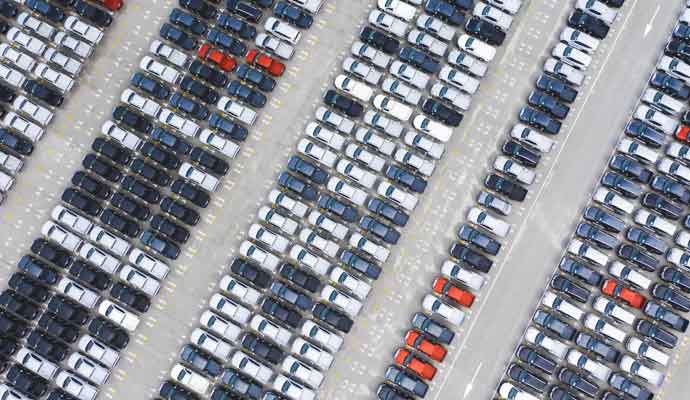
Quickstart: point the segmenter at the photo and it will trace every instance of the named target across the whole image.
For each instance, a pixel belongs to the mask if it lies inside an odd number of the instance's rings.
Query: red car
[[[271,57],[265,54],[260,52],[256,49],[251,49],[248,53],[246,57],[246,61],[251,65],[252,64],[261,67],[275,77],[279,77],[283,74],[285,70],[285,66],[282,62],[278,61]]]
[[[609,279],[604,282],[602,288],[602,292],[611,297],[620,299],[634,308],[641,309],[646,301],[645,297],[639,293],[622,285],[617,280]]]
[[[429,340],[419,332],[415,330],[409,330],[405,335],[405,344],[421,352],[434,360],[439,362],[443,361],[447,353],[447,351],[442,345],[434,343]]]
[[[123,5],[123,0],[96,0],[99,2],[104,6],[111,11],[117,11],[121,9]]]
[[[676,131],[675,135],[677,139],[684,141],[690,141],[688,137],[688,136],[690,132],[690,127],[689,127],[685,125],[679,125],[679,126]]]
[[[433,289],[436,293],[447,296],[459,304],[466,307],[471,307],[474,301],[475,297],[472,293],[462,289],[452,283],[448,279],[441,277],[437,277],[433,283]]]
[[[421,377],[427,380],[431,380],[435,375],[437,370],[433,365],[418,358],[408,350],[403,348],[399,348],[394,355],[395,362],[401,366],[409,369]]]
[[[234,58],[225,54],[217,49],[212,48],[208,43],[204,43],[200,48],[198,52],[198,56],[203,60],[207,60],[216,64],[222,69],[227,72],[231,72],[236,68],[237,64]]]

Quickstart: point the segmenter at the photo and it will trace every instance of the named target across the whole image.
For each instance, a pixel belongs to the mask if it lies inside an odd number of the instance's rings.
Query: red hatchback
[[[680,124],[682,125],[679,125],[676,131],[675,135],[677,139],[688,142],[690,140],[688,137],[690,133],[690,127]]]
[[[431,380],[435,375],[437,370],[433,365],[416,357],[408,350],[403,348],[399,348],[394,355],[395,362],[401,366],[409,369],[421,377],[427,380]]]
[[[604,282],[602,288],[602,292],[611,297],[620,299],[634,308],[641,309],[646,301],[645,297],[639,293],[622,285],[617,280],[609,279]]]
[[[198,54],[199,58],[213,62],[226,72],[230,72],[235,69],[237,64],[234,58],[225,54],[219,50],[212,48],[207,42],[200,47]]]
[[[421,352],[434,360],[439,362],[443,361],[447,353],[447,351],[442,345],[434,343],[429,340],[419,332],[415,330],[409,330],[405,335],[405,344]]]
[[[276,77],[280,77],[284,72],[286,67],[282,62],[278,61],[271,57],[265,54],[260,52],[256,49],[251,49],[248,53],[246,57],[246,61],[251,64],[261,67],[272,75]]]
[[[447,296],[459,304],[466,307],[471,307],[474,301],[475,297],[472,293],[462,289],[452,283],[448,279],[441,277],[437,277],[433,283],[433,289],[436,293]]]
[[[123,0],[96,0],[99,2],[104,6],[111,11],[117,11],[121,9],[123,5]]]

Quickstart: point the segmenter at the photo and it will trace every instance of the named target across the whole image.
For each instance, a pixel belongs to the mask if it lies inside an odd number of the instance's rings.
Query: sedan
[[[173,259],[177,259],[180,253],[180,248],[175,244],[163,238],[150,230],[145,230],[140,239],[144,245],[149,247],[156,252],[168,258]]]

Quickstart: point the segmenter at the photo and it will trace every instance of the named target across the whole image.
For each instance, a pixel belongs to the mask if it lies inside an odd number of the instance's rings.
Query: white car
[[[431,87],[430,92],[432,96],[441,100],[444,100],[449,103],[455,108],[460,109],[464,111],[468,110],[471,104],[472,98],[469,94],[463,93],[461,91],[447,85],[437,82]]]
[[[436,56],[441,57],[445,56],[448,48],[448,45],[444,42],[436,38],[431,35],[416,29],[414,29],[407,34],[407,41],[411,44],[415,45]]]
[[[548,138],[544,135],[521,123],[517,123],[511,130],[510,136],[513,138],[528,144],[544,153],[551,151],[555,143],[552,139]]]
[[[316,227],[318,227],[328,232],[333,236],[343,241],[347,236],[350,230],[346,226],[340,223],[336,222],[329,218],[324,214],[316,210],[312,210],[308,215],[308,219],[309,223]]]
[[[191,342],[202,349],[205,350],[214,355],[222,360],[228,359],[232,346],[224,341],[197,327],[192,333],[190,339]]]
[[[58,366],[46,359],[42,356],[22,346],[14,355],[13,358],[20,364],[27,369],[44,378],[45,379],[50,380],[54,377],[58,370]]]
[[[131,150],[136,151],[141,147],[143,143],[141,139],[136,135],[117,126],[113,121],[107,120],[103,125],[101,129],[101,133],[117,141],[122,145],[127,148]]]
[[[293,342],[291,348],[292,353],[306,360],[319,368],[323,371],[325,371],[329,369],[333,361],[334,357],[329,353],[310,343],[303,339],[298,337]]]
[[[467,34],[463,34],[458,37],[457,44],[460,49],[465,51],[478,58],[483,61],[488,62],[492,61],[496,53],[496,49],[492,46],[482,41]]]
[[[35,123],[12,111],[10,111],[3,117],[3,123],[8,126],[16,130],[34,143],[41,139],[45,131],[42,127]]]
[[[345,152],[346,156],[354,160],[359,161],[365,165],[370,169],[377,172],[381,172],[386,165],[386,161],[382,158],[366,150],[364,147],[351,143],[346,147]],[[358,200],[363,200],[362,196],[358,194]]]
[[[299,234],[299,238],[303,243],[312,247],[319,250],[325,254],[331,257],[336,257],[337,253],[340,248],[338,244],[333,241],[327,239],[320,235],[314,231],[308,228],[303,228]]]
[[[230,359],[230,365],[251,378],[256,380],[262,384],[267,384],[273,376],[273,372],[271,368],[256,360],[242,351],[239,350],[234,353]]]
[[[189,162],[184,162],[179,168],[178,173],[179,175],[188,179],[197,184],[207,191],[214,192],[217,190],[219,183],[219,179],[209,173],[205,172],[200,169],[193,166]]]
[[[581,70],[585,70],[590,64],[592,60],[591,56],[584,52],[575,48],[559,42],[551,51],[552,56],[572,66]]]
[[[229,97],[225,96],[221,96],[217,104],[218,108],[237,120],[248,126],[252,126],[255,122],[257,117],[257,113],[250,108],[230,99]]]
[[[356,41],[351,47],[351,53],[355,56],[359,57],[369,62],[375,66],[379,68],[384,69],[388,67],[391,61],[391,57],[382,51],[360,41]]]
[[[603,267],[608,263],[608,256],[595,248],[584,242],[578,239],[572,239],[568,246],[568,251],[571,255],[577,256],[592,262]]]
[[[340,336],[322,327],[316,323],[310,320],[305,320],[301,328],[302,335],[314,341],[323,346],[332,352],[336,352],[342,347],[343,340]]]
[[[419,114],[414,117],[413,122],[413,126],[417,129],[444,143],[448,141],[452,137],[453,129],[439,122],[432,120],[421,114]]]
[[[72,52],[82,59],[86,59],[90,57],[93,53],[94,49],[90,44],[85,41],[80,40],[76,38],[64,31],[58,31],[53,38],[53,42],[58,45],[64,47]]]
[[[368,102],[373,94],[373,89],[368,85],[356,79],[350,77],[346,75],[340,74],[335,78],[334,85],[336,88],[364,102]]]
[[[625,348],[629,351],[644,358],[657,363],[663,366],[667,366],[670,359],[669,355],[648,343],[644,342],[636,337],[633,336],[629,338],[625,344]]]
[[[272,250],[282,253],[286,251],[290,243],[288,239],[280,235],[274,233],[258,224],[252,224],[249,229],[248,233],[249,237],[263,243],[267,246]]]
[[[661,386],[665,378],[664,374],[645,365],[639,361],[627,355],[623,355],[619,363],[620,368],[631,375],[638,377],[657,388]]]
[[[533,327],[529,327],[525,334],[525,339],[527,342],[540,347],[544,349],[559,359],[564,359],[569,348],[563,343],[546,335],[543,331]]]
[[[152,277],[149,277],[129,265],[124,265],[118,273],[119,278],[127,282],[134,287],[153,297],[160,291],[160,283]]]
[[[15,27],[11,27],[5,35],[11,42],[16,44],[33,54],[39,57],[43,55],[47,47],[46,43],[39,39],[22,31]],[[59,42],[57,34],[54,40],[58,44]],[[59,36],[62,32],[58,32]]]
[[[554,58],[550,58],[546,60],[544,67],[544,71],[551,74],[559,77],[576,86],[580,86],[583,83],[585,76],[583,72],[569,65]]]
[[[447,259],[442,265],[441,269],[441,273],[460,282],[467,287],[476,291],[480,290],[485,282],[485,278],[479,274],[455,263]]]
[[[488,68],[486,63],[464,51],[456,50],[452,50],[448,55],[447,59],[449,63],[466,71],[473,75],[481,78],[485,75]]]
[[[623,138],[620,142],[617,148],[621,152],[634,157],[646,163],[650,164],[654,164],[657,162],[659,155],[657,152],[649,147],[628,138]],[[640,107],[646,107],[645,105]]]
[[[655,110],[645,105],[641,105],[635,110],[634,117],[646,122],[658,128],[668,135],[674,134],[678,125],[678,121],[666,115],[660,111]]]
[[[674,240],[675,244],[679,245],[685,249],[690,249],[690,233],[689,233],[685,231],[680,231],[675,235]]]
[[[83,243],[79,248],[78,254],[95,266],[108,273],[113,274],[119,268],[121,264],[119,260],[97,247],[89,243]]]
[[[679,249],[675,248],[671,248],[666,255],[666,259],[671,263],[676,266],[684,268],[690,268],[690,253],[686,253]]]
[[[320,9],[324,1],[325,0],[288,0],[288,1],[297,5],[303,8],[313,14],[317,14]]]
[[[4,60],[8,61],[21,69],[26,72],[31,72],[36,64],[36,60],[30,56],[27,55],[6,43],[2,43],[0,46],[0,55]]]
[[[659,171],[679,180],[683,183],[688,184],[690,183],[690,168],[679,162],[672,160],[668,158],[662,158],[657,164],[657,168]]]
[[[551,291],[547,291],[542,299],[542,304],[552,309],[556,310],[565,315],[577,321],[579,321],[584,313],[585,312],[562,296]]]
[[[630,214],[634,211],[635,207],[633,203],[612,191],[604,188],[599,187],[595,192],[593,196],[594,200],[599,203],[609,207],[618,212],[624,214]]]
[[[56,28],[50,24],[34,17],[28,12],[24,11],[17,15],[17,22],[24,28],[47,40],[51,40],[54,35],[56,31]]]
[[[162,123],[175,129],[179,131],[185,135],[191,137],[195,137],[200,129],[199,125],[194,122],[179,115],[167,108],[163,108],[158,116],[158,120]]]
[[[312,142],[307,139],[301,139],[297,146],[297,150],[301,153],[322,164],[330,168],[334,166],[338,158],[336,154],[333,152]]]
[[[561,31],[560,40],[568,45],[588,53],[591,54],[595,52],[599,46],[600,40],[588,34],[570,27],[566,27]]]
[[[571,349],[566,356],[567,362],[572,366],[585,371],[592,375],[594,377],[603,382],[608,382],[608,379],[612,372],[611,369],[602,363],[591,358],[585,355],[576,349]]]
[[[204,143],[223,154],[230,158],[234,158],[238,155],[240,150],[240,146],[231,141],[224,138],[219,135],[215,134],[211,129],[203,129],[199,135],[199,140]]]
[[[685,103],[674,98],[673,97],[653,88],[647,88],[643,94],[642,101],[659,110],[665,113],[676,117],[680,115],[685,108]]]
[[[592,15],[604,21],[609,25],[613,23],[617,15],[617,11],[600,1],[594,0],[577,0],[576,7],[583,10],[587,13]]]
[[[130,89],[125,89],[122,93],[120,99],[123,102],[130,105],[138,110],[143,113],[154,118],[158,116],[161,110],[161,105],[155,101],[140,95],[132,90]]]
[[[323,381],[324,377],[323,373],[303,363],[291,355],[288,355],[281,364],[282,371],[296,378],[301,381],[306,383],[311,387],[315,389],[319,387]]]
[[[643,209],[639,209],[634,216],[634,221],[638,224],[645,226],[654,230],[658,232],[672,237],[675,233],[677,228],[676,224],[660,216],[653,214],[648,211]]]
[[[375,183],[377,179],[376,175],[359,167],[352,161],[345,159],[341,159],[336,166],[336,170],[343,175],[349,177],[360,185],[370,189]]]
[[[65,29],[76,34],[92,44],[95,45],[99,43],[103,37],[103,32],[99,29],[95,27],[84,22],[78,18],[74,16],[70,15],[65,19],[64,24]]]
[[[437,315],[451,323],[457,326],[461,325],[465,317],[464,312],[457,308],[444,303],[441,299],[431,294],[427,294],[422,301],[422,306],[425,311],[433,315]]]
[[[280,207],[301,218],[304,217],[309,209],[309,207],[300,201],[293,198],[287,194],[277,189],[272,189],[268,196],[269,201],[275,205],[276,207]]]
[[[377,3],[378,8],[408,22],[412,20],[417,12],[417,8],[410,4],[400,0],[378,0]]]
[[[256,36],[255,41],[255,45],[260,48],[270,52],[281,58],[285,60],[290,60],[294,53],[294,48],[293,46],[274,37],[265,33],[261,33]]]
[[[184,53],[170,46],[159,40],[154,40],[151,44],[149,50],[152,53],[166,60],[176,66],[182,68],[186,68],[189,63],[190,58]]]
[[[43,126],[47,126],[53,119],[54,113],[47,108],[32,101],[22,95],[18,95],[12,103],[12,107],[16,110],[28,116]]]
[[[74,252],[81,245],[82,241],[79,237],[71,233],[64,228],[53,222],[49,221],[42,226],[41,233],[48,238],[69,251]]]
[[[140,269],[160,280],[165,278],[168,274],[170,269],[166,264],[143,251],[137,248],[133,248],[128,257],[129,261]]]
[[[389,14],[382,12],[378,10],[372,10],[368,17],[368,22],[374,26],[379,28],[400,38],[404,37],[407,31],[408,25],[403,21]]]
[[[658,64],[658,68],[679,79],[683,80],[686,84],[690,84],[690,65],[676,58],[671,57],[663,55]]]
[[[256,262],[262,267],[274,273],[280,262],[280,259],[273,254],[262,249],[249,241],[246,240],[241,243],[239,251],[240,255],[241,255]]]
[[[624,331],[609,323],[595,314],[588,313],[585,317],[584,322],[584,326],[594,332],[601,334],[606,337],[616,342],[623,343],[626,337],[626,333]]]
[[[338,290],[330,285],[325,285],[322,289],[320,295],[320,299],[329,303],[331,303],[344,310],[348,314],[353,317],[356,317],[359,313],[362,307],[362,303],[358,300]]]
[[[105,299],[99,304],[98,313],[120,326],[131,332],[134,332],[139,324],[140,320],[137,316],[109,300]]]
[[[20,88],[26,80],[26,78],[21,72],[14,69],[10,67],[0,64],[0,78],[7,83],[16,88]]]
[[[645,290],[651,287],[652,281],[643,274],[639,273],[634,269],[626,265],[619,261],[613,261],[609,267],[608,270],[610,274],[620,279],[628,282],[635,286]]]
[[[61,52],[49,46],[46,50],[43,56],[44,59],[60,67],[61,68],[73,77],[78,76],[81,71],[83,64],[79,61],[73,58],[68,56]]]
[[[23,167],[23,161],[19,158],[12,155],[5,151],[0,150],[0,166],[14,175],[20,172]]]
[[[81,400],[95,400],[98,394],[98,389],[94,386],[80,379],[75,375],[63,369],[56,377],[54,381],[57,386],[69,394]]]
[[[362,127],[357,130],[354,136],[356,140],[360,143],[373,147],[378,152],[384,155],[391,156],[396,147],[395,143],[378,134],[375,130]],[[359,148],[356,145],[355,148]]]
[[[493,165],[496,170],[510,176],[516,178],[520,182],[529,185],[534,181],[536,175],[534,171],[521,165],[509,158],[502,155],[496,157]]]
[[[225,319],[216,314],[206,310],[200,317],[200,324],[212,332],[229,341],[232,343],[237,343],[243,328],[233,321]]]
[[[112,369],[117,363],[120,357],[117,351],[103,344],[91,336],[89,335],[84,335],[80,337],[77,345],[78,349],[90,357],[94,360],[99,362],[107,367]]]
[[[688,146],[674,141],[674,142],[668,144],[666,148],[666,155],[681,161],[686,162],[690,162],[690,147]]]
[[[106,368],[95,362],[88,357],[76,352],[71,354],[67,361],[67,365],[74,371],[82,377],[99,385],[104,385],[110,375],[110,371]]]
[[[503,382],[500,386],[498,390],[498,395],[501,400],[538,400],[538,397],[524,391],[511,383],[507,382]]]
[[[299,225],[295,220],[285,217],[281,215],[275,210],[270,208],[266,206],[262,206],[258,212],[258,218],[278,228],[285,233],[289,235],[294,234],[297,229]]]
[[[414,210],[418,202],[418,200],[416,196],[401,189],[393,185],[386,181],[381,181],[377,188],[377,193],[381,196],[392,201],[397,204],[409,211]]]
[[[403,62],[396,60],[389,66],[389,72],[396,77],[401,79],[406,82],[411,84],[417,88],[421,89],[425,89],[430,79],[429,75]]]
[[[364,281],[354,276],[338,266],[334,267],[329,276],[332,282],[334,282],[346,288],[358,298],[361,300],[365,300],[371,289],[371,285]]]
[[[597,296],[592,303],[594,309],[603,315],[608,316],[617,321],[632,326],[636,318],[634,314],[616,303],[612,300],[603,296]]]
[[[385,78],[381,85],[383,91],[398,98],[411,105],[416,106],[422,98],[422,94],[419,90],[415,89],[398,79],[388,78]]]
[[[497,8],[487,4],[483,2],[478,2],[474,7],[473,11],[473,15],[477,16],[495,25],[504,31],[508,31],[512,24],[512,16],[502,11]]]
[[[242,325],[246,324],[249,320],[251,313],[248,308],[233,300],[221,294],[217,293],[210,297],[209,304],[210,307]],[[243,301],[247,301],[247,297],[248,297],[254,294],[253,292],[240,294],[238,289],[244,289],[240,287],[227,288],[227,286],[231,283],[225,278],[230,276],[225,275],[221,280],[221,286],[223,289],[236,296]],[[254,301],[249,301],[248,304],[254,304]],[[258,296],[254,298],[258,301]],[[223,282],[224,279],[227,282]]]
[[[175,85],[179,83],[182,79],[182,73],[173,67],[164,64],[160,62],[155,60],[149,56],[144,56],[140,62],[139,67],[147,72],[148,72],[170,84]]]
[[[411,107],[404,104],[388,96],[380,94],[374,97],[373,103],[375,107],[379,110],[384,112],[399,120],[403,121],[407,121],[411,116],[413,111]]]
[[[330,130],[322,126],[315,122],[309,122],[305,128],[305,134],[318,140],[332,149],[340,151],[344,145],[346,141],[345,137]]]
[[[57,290],[62,293],[67,297],[86,307],[88,309],[93,308],[100,297],[96,292],[85,288],[71,279],[63,276],[57,284]]]
[[[268,32],[274,35],[282,40],[286,41],[295,46],[299,41],[301,37],[301,31],[288,23],[281,21],[274,17],[269,17],[264,24],[264,29]]]
[[[452,40],[455,34],[455,28],[448,25],[439,19],[426,14],[422,14],[417,17],[416,24],[417,28],[433,34],[443,40],[447,42]]]
[[[352,57],[346,57],[342,64],[343,71],[344,70],[363,80],[367,83],[373,85],[378,85],[382,77],[382,73],[374,68],[365,63],[358,60]]]
[[[362,250],[365,253],[373,257],[382,263],[386,262],[390,254],[390,252],[385,246],[379,245],[358,233],[353,233],[349,240],[349,244],[355,248]]]
[[[74,80],[66,74],[55,70],[44,63],[39,63],[34,70],[34,74],[50,83],[54,86],[58,88],[63,94],[68,92],[72,89],[74,84]]]
[[[363,118],[364,122],[369,125],[382,131],[389,136],[394,137],[400,137],[405,130],[404,125],[400,122],[387,117],[385,114],[372,110],[368,110],[365,114]]]
[[[211,381],[202,375],[191,370],[178,363],[173,366],[170,373],[170,377],[175,381],[190,389],[200,395],[205,396],[211,393],[210,392],[212,387]]]
[[[394,159],[399,163],[404,165],[426,177],[430,177],[433,173],[435,169],[435,165],[433,161],[425,159],[412,152],[409,151],[403,148],[398,148],[394,154]]]
[[[58,222],[75,232],[83,235],[89,232],[93,224],[89,219],[75,212],[60,205],[58,205],[51,211],[51,218],[57,222]]]
[[[320,275],[326,275],[330,267],[330,263],[325,259],[321,257],[317,256],[310,252],[300,245],[293,245],[290,251],[290,257],[301,264],[312,270]]]
[[[410,131],[405,134],[404,138],[404,142],[409,146],[417,149],[421,151],[425,154],[437,160],[439,160],[443,155],[445,151],[445,147],[442,143],[438,143],[428,138],[424,135],[416,132]]]
[[[490,4],[503,10],[513,15],[517,13],[522,4],[522,0],[485,0]]]
[[[295,381],[286,377],[280,373],[275,379],[272,385],[273,389],[285,395],[291,400],[312,400],[316,399],[316,393],[312,390],[299,384]]]
[[[502,238],[506,237],[510,231],[510,225],[502,220],[491,215],[489,213],[478,207],[472,207],[469,211],[467,215],[468,220],[473,223],[486,229],[496,235]]]
[[[251,320],[249,324],[252,329],[278,344],[286,347],[293,335],[291,331],[286,328],[280,326],[260,315],[255,315]]]
[[[99,244],[107,250],[118,256],[123,256],[131,249],[131,245],[127,240],[123,239],[101,227],[97,225],[94,225],[89,232],[89,239],[95,243]]]
[[[336,112],[332,111],[325,107],[321,106],[316,110],[316,118],[320,121],[335,128],[340,132],[346,134],[350,134],[355,127],[355,123],[348,118]]]

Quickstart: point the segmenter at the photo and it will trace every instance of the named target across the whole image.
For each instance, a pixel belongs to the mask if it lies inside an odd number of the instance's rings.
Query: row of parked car
[[[85,0],[60,1],[58,7],[44,0],[1,0],[0,5],[0,32],[6,37],[0,44],[0,165],[0,203],[4,200],[24,164],[25,158],[32,153],[35,145],[42,137],[53,116],[73,87],[86,62],[101,39],[105,30],[112,20],[111,13],[98,6],[104,6],[107,10],[115,11],[121,7],[121,1],[96,2],[97,6]]]
[[[499,395],[504,398],[536,399],[545,394],[551,399],[576,399],[578,395],[609,400],[629,399],[650,400],[664,381],[664,369],[670,361],[669,353],[678,343],[678,333],[685,333],[690,322],[682,315],[690,310],[688,263],[690,238],[684,216],[690,203],[685,155],[687,135],[687,102],[690,97],[690,58],[679,50],[687,45],[690,10],[686,9],[681,16],[640,100],[609,163],[576,230],[541,302],[506,374],[511,381],[500,384]],[[557,376],[559,383],[550,386],[548,376]]]

